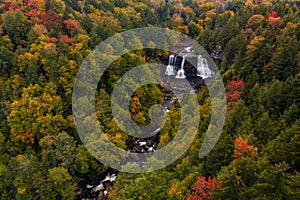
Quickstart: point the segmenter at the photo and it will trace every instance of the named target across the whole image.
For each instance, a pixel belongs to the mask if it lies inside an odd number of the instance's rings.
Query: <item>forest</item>
[[[300,199],[300,1],[294,0],[99,0],[0,0],[0,199],[11,200],[93,199],[83,195],[83,189],[88,185],[96,185],[104,179],[110,169],[91,155],[82,142],[75,127],[72,110],[72,91],[77,72],[83,61],[98,44],[117,33],[136,28],[147,27],[160,27],[178,31],[189,36],[201,44],[210,55],[217,51],[223,54],[214,61],[222,77],[227,97],[225,125],[218,141],[210,153],[204,158],[199,159],[199,150],[205,137],[211,114],[211,103],[208,89],[203,86],[197,96],[201,115],[196,137],[188,150],[175,162],[162,169],[152,172],[136,174],[119,172],[116,181],[106,197],[110,200],[182,200],[235,199],[239,200],[254,199]],[[116,126],[108,103],[115,85],[122,75],[134,67],[149,62],[153,62],[167,64],[169,53],[159,50],[143,49],[143,43],[135,37],[135,43],[126,45],[139,45],[142,50],[127,53],[113,62],[99,82],[96,100],[97,116],[107,138],[119,147],[124,149],[128,148],[130,137]],[[150,122],[148,112],[151,105],[162,102],[162,90],[155,85],[147,85],[135,91],[129,105],[132,118],[137,124],[144,125]],[[164,129],[160,131],[158,149],[167,145],[175,137],[180,119],[180,110],[171,105],[169,115],[172,120],[167,121]],[[135,162],[125,166],[133,169],[139,167]],[[108,45],[106,49],[111,52],[118,51]],[[84,97],[81,104],[86,104]]]

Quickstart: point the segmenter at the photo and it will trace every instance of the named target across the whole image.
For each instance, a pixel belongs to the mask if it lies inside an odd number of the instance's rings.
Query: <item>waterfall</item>
[[[174,68],[174,70],[177,70],[176,66],[177,58],[179,56],[175,55],[174,60],[172,64],[172,65]],[[175,72],[174,71],[174,73],[175,73]]]
[[[175,67],[174,63],[174,59],[176,62],[176,58],[174,55],[170,55],[169,60],[168,66],[167,66],[165,74],[169,76],[174,75],[175,75],[175,74],[174,65]],[[175,59],[173,58],[175,57]]]
[[[169,58],[168,64],[165,71],[165,75],[170,76],[176,76],[173,78],[178,79],[183,79],[187,77],[193,76],[197,76],[203,78],[201,79],[211,78],[215,75],[214,71],[209,68],[208,60],[201,55],[196,54],[191,46],[188,47],[185,47],[183,50],[178,53],[178,55],[174,54],[170,55]],[[193,61],[197,61],[197,66],[193,67],[190,63],[186,64],[186,60],[190,62],[193,60]]]
[[[184,74],[184,68],[185,58],[183,55],[183,59],[181,64],[181,68],[179,69],[175,78],[182,79],[186,77]]]
[[[206,59],[201,56],[203,55],[198,55],[197,70],[197,76],[199,76],[203,78],[203,79],[212,77],[214,74],[214,73],[208,66],[207,60]]]

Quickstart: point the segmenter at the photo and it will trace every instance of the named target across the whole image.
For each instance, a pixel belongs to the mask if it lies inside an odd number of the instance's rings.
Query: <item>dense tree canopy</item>
[[[164,169],[154,172],[136,175],[132,174],[120,173],[115,186],[109,195],[110,199],[281,199],[299,199],[300,181],[300,10],[298,1],[248,0],[229,1],[181,0],[170,1],[158,0],[81,0],[1,0],[0,5],[0,199],[82,199],[79,194],[82,188],[91,183],[99,183],[100,179],[107,174],[108,167],[96,160],[85,148],[76,131],[72,114],[72,90],[76,74],[84,59],[98,44],[116,33],[138,27],[164,27],[185,33],[200,43],[209,54],[220,50],[223,56],[215,60],[215,64],[221,73],[226,90],[227,104],[227,114],[223,132],[214,149],[204,159],[199,159],[198,154],[209,124],[211,104],[208,90],[204,86],[198,95],[200,118],[198,133],[192,145],[182,157]],[[115,49],[110,45],[105,46],[109,57],[124,47],[137,47],[141,49],[124,55],[115,60],[104,74],[98,85],[95,101],[99,123],[105,132],[105,136],[118,146],[124,149],[128,148],[130,137],[118,127],[113,118],[109,102],[115,85],[122,75],[133,67],[149,62],[167,64],[168,52],[156,50],[153,41],[146,41],[154,48],[142,50],[145,44],[138,38],[132,38],[133,43],[128,43],[120,36],[116,36],[120,47]],[[146,125],[150,122],[149,111],[153,104],[163,104],[163,94],[159,86],[149,84],[140,88],[131,96],[128,111],[135,122],[140,125]],[[175,137],[180,121],[180,110],[176,101],[168,113],[169,119],[160,133],[158,148],[165,146]],[[88,105],[88,98],[80,98],[81,105]],[[139,164],[131,163],[125,167],[136,168]]]

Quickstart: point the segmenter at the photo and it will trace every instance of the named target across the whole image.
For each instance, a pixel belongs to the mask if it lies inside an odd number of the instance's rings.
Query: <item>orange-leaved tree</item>
[[[257,153],[258,149],[257,147],[254,147],[248,144],[247,144],[246,140],[244,140],[240,137],[239,137],[235,139],[235,143],[234,156],[236,158],[243,157],[241,156],[248,157],[252,157]]]

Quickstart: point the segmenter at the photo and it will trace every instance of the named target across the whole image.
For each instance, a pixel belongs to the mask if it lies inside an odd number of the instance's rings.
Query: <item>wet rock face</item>
[[[211,53],[211,57],[216,60],[222,61],[223,59],[223,55],[222,48],[220,44],[216,44],[214,49],[213,49]]]
[[[168,64],[165,71],[165,75],[168,76],[174,76],[175,79],[183,79],[187,77],[193,77],[197,76],[202,78],[203,79],[214,77],[215,73],[212,69],[209,68],[208,63],[208,62],[202,55],[196,54],[191,46],[190,46],[183,48],[177,55],[173,54],[170,54]],[[196,66],[191,64],[195,62]]]
[[[202,87],[205,86],[205,79],[210,79],[215,75],[215,71],[210,68],[206,59],[201,55],[195,54],[192,47],[188,46],[183,48],[177,55],[171,54],[168,58],[168,64],[166,67],[165,71],[161,71],[161,79],[165,86],[161,86],[161,90],[164,95],[163,112],[169,112],[171,107],[177,98],[174,93],[181,94],[186,91],[186,88],[192,88],[193,92],[199,92]],[[130,162],[137,162],[142,168],[145,161],[141,161],[137,154],[132,155],[128,152],[137,153],[151,153],[155,152],[160,138],[160,129],[156,129],[152,137],[146,138],[130,137],[126,144],[128,153],[126,157],[119,165],[123,166]],[[117,170],[109,169],[105,178],[99,182],[93,185],[86,185],[86,187],[82,188],[82,195],[81,199],[85,199],[104,200],[108,199],[109,193],[114,186],[116,181],[118,172]],[[196,63],[193,65],[190,63]]]
[[[165,70],[161,75],[163,82],[164,83],[172,88],[172,91],[183,92],[187,87],[192,86],[193,90],[194,91],[190,91],[195,93],[199,92],[201,87],[205,85],[205,79],[209,79],[215,76],[215,70],[211,69],[206,58],[199,54],[196,54],[191,46],[188,46],[181,49],[178,54],[170,54],[169,56],[168,63]],[[185,80],[188,80],[189,84],[188,86]]]
[[[91,185],[87,184],[86,186],[81,188],[80,195],[78,196],[80,199],[87,200],[107,200],[110,192],[113,188],[115,185],[116,180],[118,172],[118,171],[113,169],[109,169],[105,178],[96,184]]]

